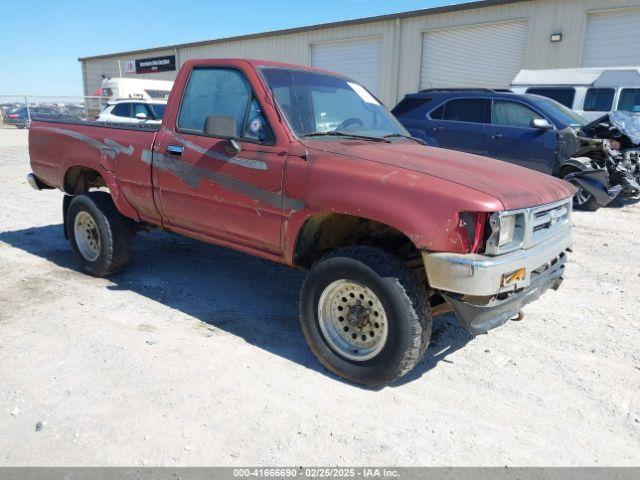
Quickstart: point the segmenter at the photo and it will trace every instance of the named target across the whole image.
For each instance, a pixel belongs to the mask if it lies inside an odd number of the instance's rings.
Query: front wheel
[[[579,170],[573,170],[565,175],[564,175],[563,179],[567,181],[576,187],[577,191],[573,198],[573,203],[574,209],[578,210],[589,211],[596,211],[600,208],[600,204],[597,201],[595,197],[591,194],[587,192],[579,185],[566,178],[569,175],[578,171]]]
[[[407,373],[419,362],[425,352],[431,336],[431,318],[424,284],[416,280],[408,267],[391,254],[372,247],[357,246],[344,248],[329,254],[315,264],[309,272],[303,284],[300,302],[300,314],[302,329],[309,345],[318,359],[327,369],[352,382],[372,387],[385,385]]]
[[[91,192],[73,197],[69,205],[66,221],[67,234],[77,260],[83,270],[92,275],[101,277],[114,273],[122,268],[129,262],[131,249],[131,241],[133,233],[132,222],[118,212],[109,194],[105,192]]]

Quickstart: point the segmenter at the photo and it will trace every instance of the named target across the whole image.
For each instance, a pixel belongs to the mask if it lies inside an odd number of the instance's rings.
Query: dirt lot
[[[296,301],[303,274],[229,250],[166,234],[140,234],[134,244],[134,263],[125,271],[109,279],[96,279],[77,272],[61,227],[61,192],[35,192],[24,181],[29,170],[25,131],[0,130],[0,426],[0,465],[332,465],[640,465],[640,204],[602,210],[595,214],[575,212],[575,252],[571,257],[564,286],[526,308],[526,319],[471,339],[450,315],[435,320],[433,341],[422,364],[399,384],[375,392],[346,384],[322,369],[309,351],[298,326]]]

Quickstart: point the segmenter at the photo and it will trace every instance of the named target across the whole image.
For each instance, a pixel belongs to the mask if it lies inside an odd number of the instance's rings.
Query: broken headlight
[[[496,212],[492,214],[489,219],[489,236],[486,243],[486,253],[496,255],[514,250],[520,247],[523,243],[525,235],[525,213]]]

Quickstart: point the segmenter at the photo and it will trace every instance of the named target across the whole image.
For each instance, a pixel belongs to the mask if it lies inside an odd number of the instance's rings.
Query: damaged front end
[[[422,252],[423,260],[429,285],[437,294],[441,296],[469,332],[479,334],[501,325],[517,315],[525,305],[537,299],[548,289],[558,289],[562,282],[567,255],[571,248],[571,198],[556,203],[512,212],[500,212],[492,215],[488,227],[488,235],[483,253],[456,254]],[[504,232],[505,226],[512,230],[507,236]],[[437,312],[442,313],[446,309],[439,307]],[[513,220],[501,221],[511,216]]]
[[[442,293],[442,295],[464,327],[471,333],[480,334],[502,325],[516,316],[524,306],[536,300],[549,289],[557,290],[562,283],[567,255],[563,251],[559,256],[541,266],[532,272],[529,286],[510,292],[506,292],[490,296],[473,296],[450,293]]]
[[[569,173],[563,178],[578,187],[577,202],[579,205],[582,194],[584,202],[590,196],[596,200],[600,206],[605,206],[617,197],[634,197],[640,195],[640,114],[618,111],[602,117],[583,127],[577,133],[570,128],[559,132],[560,142],[560,170]]]
[[[620,185],[610,185],[610,177],[609,172],[605,169],[587,169],[568,174],[563,179],[573,184],[577,189],[576,195],[578,204],[583,204],[587,202],[589,194],[595,199],[599,206],[606,206],[614,200],[624,188]]]

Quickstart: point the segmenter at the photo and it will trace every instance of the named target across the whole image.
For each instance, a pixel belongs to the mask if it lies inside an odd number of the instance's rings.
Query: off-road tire
[[[431,335],[432,322],[425,285],[419,281],[409,268],[393,255],[377,248],[365,246],[354,246],[340,249],[328,254],[315,263],[307,274],[302,286],[299,305],[302,330],[311,349],[325,368],[349,381],[370,387],[384,386],[409,372],[422,358],[427,348]],[[344,279],[366,286],[380,299],[388,318],[388,337],[381,351],[371,359],[363,361],[350,360],[341,355],[330,346],[323,334],[319,324],[319,301],[324,289],[333,282]]]
[[[66,222],[67,235],[76,258],[82,270],[94,276],[101,277],[115,273],[129,263],[130,259],[133,233],[133,222],[122,215],[116,208],[109,194],[105,192],[89,192],[73,197],[69,205]],[[96,223],[100,237],[100,251],[98,257],[93,261],[89,261],[81,254],[75,237],[74,222],[77,215],[82,212],[88,213]]]

